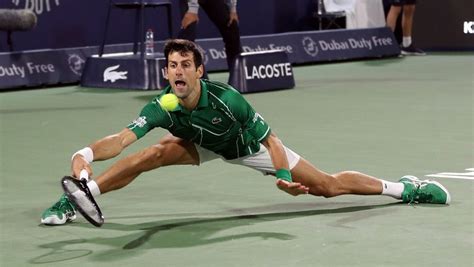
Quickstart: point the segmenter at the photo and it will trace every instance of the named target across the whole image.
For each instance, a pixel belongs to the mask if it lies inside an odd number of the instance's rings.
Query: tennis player
[[[143,172],[170,165],[200,165],[215,159],[220,159],[227,163],[240,165],[252,168],[262,173],[276,176],[276,186],[290,195],[311,194],[317,196],[331,197],[347,194],[370,195],[387,195],[406,202],[445,204],[450,203],[450,194],[442,185],[434,181],[422,181],[413,176],[403,176],[399,182],[391,182],[379,179],[354,171],[346,171],[334,174],[328,174],[318,169],[309,162],[283,144],[261,115],[257,113],[239,92],[227,84],[200,79],[203,73],[202,56],[194,42],[178,39],[167,41],[164,51],[167,61],[167,74],[170,85],[142,109],[137,119],[118,133],[105,137],[74,153],[72,157],[72,172],[75,177],[79,177],[80,171],[85,168],[92,176],[91,162],[114,158],[127,147],[156,127],[165,128],[170,132],[158,142],[139,152],[128,156],[118,161],[95,179],[88,182],[88,187],[94,197],[126,186]],[[75,219],[76,210],[72,203],[63,195],[58,202],[42,214],[41,223],[53,225],[63,224]],[[160,105],[160,96],[167,93],[174,93],[179,99],[179,106],[171,111],[164,110]]]

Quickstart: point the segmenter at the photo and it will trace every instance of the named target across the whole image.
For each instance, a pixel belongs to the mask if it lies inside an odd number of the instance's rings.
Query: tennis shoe
[[[401,46],[401,54],[404,55],[412,55],[423,56],[427,54],[422,50],[413,46],[413,44],[411,44],[411,45],[407,47]]]
[[[41,219],[41,223],[47,225],[62,225],[68,222],[72,221],[76,219],[76,210],[74,204],[69,200],[64,193],[59,200],[51,207],[45,210],[42,215]]]
[[[449,204],[451,200],[451,197],[447,189],[439,183],[435,181],[429,180],[419,180],[416,176],[407,175],[402,177],[399,181],[403,183],[405,187],[402,196],[402,201],[405,203],[419,203],[442,204]]]

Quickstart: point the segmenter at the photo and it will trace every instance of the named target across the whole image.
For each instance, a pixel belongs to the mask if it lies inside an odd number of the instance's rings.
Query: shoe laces
[[[423,190],[422,188],[427,185],[427,182],[423,181],[415,182],[414,181],[415,187],[415,188],[410,196],[410,200],[408,204],[409,205],[413,204],[414,203],[420,203],[420,199],[422,203],[426,202],[432,199],[432,194]]]

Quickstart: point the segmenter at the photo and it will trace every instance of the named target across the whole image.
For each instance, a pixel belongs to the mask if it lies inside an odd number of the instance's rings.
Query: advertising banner
[[[242,93],[256,92],[283,89],[292,89],[295,85],[292,67],[288,60],[288,54],[281,50],[270,50],[272,51],[256,52],[250,52],[242,53],[237,58],[233,69],[230,75],[229,83],[235,88]]]
[[[274,50],[280,50],[286,52],[290,63],[294,65],[311,63],[397,56],[401,52],[392,32],[387,27],[379,28],[298,32],[242,37],[242,52],[258,52]],[[98,52],[98,47],[81,47],[65,49],[26,51],[11,53],[0,53],[0,89],[9,89],[23,87],[34,87],[42,85],[49,85],[75,83],[80,81],[86,59]],[[221,38],[217,38],[196,40],[202,48],[204,53],[204,61],[207,71],[221,71],[227,69],[225,48]],[[132,51],[132,44],[117,45],[107,46],[106,51],[110,53],[120,53]],[[155,51],[163,51],[163,42],[155,42]],[[157,53],[156,57],[163,57],[162,53]]]

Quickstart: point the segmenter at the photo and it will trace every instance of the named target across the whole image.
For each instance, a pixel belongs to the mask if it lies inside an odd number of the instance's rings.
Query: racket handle
[[[82,169],[80,172],[79,178],[82,180],[88,181],[89,179],[89,174],[86,169]]]

